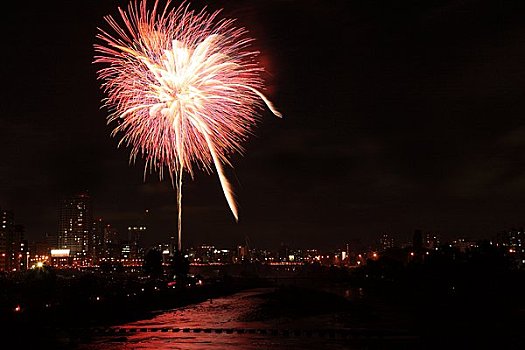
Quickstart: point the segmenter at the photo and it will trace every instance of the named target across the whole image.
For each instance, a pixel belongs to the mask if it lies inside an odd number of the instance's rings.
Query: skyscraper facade
[[[93,223],[92,202],[90,196],[84,192],[76,195],[62,199],[60,203],[58,231],[57,235],[58,241],[58,247],[61,249],[70,249],[70,256],[80,259],[84,259],[88,258],[91,250],[90,244],[92,235]]]
[[[142,243],[143,238],[146,233],[146,226],[142,225],[135,225],[131,226],[128,226],[128,243],[130,247],[130,259],[137,259],[143,257],[144,251]]]
[[[29,253],[27,241],[24,238],[25,229],[23,225],[15,224],[13,234],[10,240],[10,248],[7,249],[10,251],[10,258],[9,269],[12,271],[22,271],[27,269],[28,253]]]
[[[386,234],[382,234],[379,240],[379,247],[380,251],[385,251],[389,249],[391,249],[395,247],[395,241],[393,236],[389,234],[385,233]]]
[[[15,230],[14,215],[12,211],[0,209],[0,271],[11,271],[12,240],[15,234]]]

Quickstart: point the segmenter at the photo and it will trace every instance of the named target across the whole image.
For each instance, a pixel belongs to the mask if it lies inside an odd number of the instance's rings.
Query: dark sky
[[[183,189],[183,245],[207,242],[221,246],[232,246],[248,238],[253,246],[275,248],[281,241],[295,247],[334,247],[356,237],[370,243],[385,231],[405,240],[416,229],[440,233],[446,238],[458,236],[486,237],[506,229],[525,225],[522,203],[525,195],[525,21],[524,1],[312,1],[238,1],[207,1],[210,9],[224,8],[223,16],[234,17],[255,37],[267,70],[268,95],[285,117],[279,120],[266,110],[254,135],[246,144],[246,154],[232,157],[233,169],[226,169],[240,206],[240,221],[236,224],[223,196],[216,174],[197,173],[195,179],[186,178]],[[150,232],[146,242],[162,241],[176,230],[175,190],[153,173],[143,180],[143,162],[128,164],[129,149],[116,147],[119,139],[109,136],[114,125],[106,125],[107,110],[100,108],[103,96],[93,62],[96,26],[106,27],[102,15],[117,14],[117,6],[128,2],[107,0],[18,3],[2,19],[2,102],[0,106],[0,207],[14,211],[16,222],[25,225],[29,240],[57,230],[57,203],[61,196],[84,190],[93,196],[95,215],[120,228],[134,223],[149,208]],[[204,2],[191,3],[199,10]]]

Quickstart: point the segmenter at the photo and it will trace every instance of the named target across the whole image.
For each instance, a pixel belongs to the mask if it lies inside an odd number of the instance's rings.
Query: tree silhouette
[[[143,266],[145,273],[149,275],[151,278],[155,279],[161,277],[163,273],[162,258],[162,253],[159,249],[155,248],[150,248],[145,255]]]
[[[189,271],[189,260],[184,256],[182,252],[176,250],[174,253],[170,263],[170,269],[172,274],[177,281],[177,287],[184,287]]]

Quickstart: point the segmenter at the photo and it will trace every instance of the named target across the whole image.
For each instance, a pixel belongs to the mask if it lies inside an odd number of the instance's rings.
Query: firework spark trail
[[[265,104],[277,117],[282,116],[261,91],[263,84],[261,76],[263,69],[257,61],[258,52],[250,49],[252,39],[248,37],[246,29],[234,27],[232,19],[218,19],[219,10],[212,13],[190,10],[189,3],[185,2],[173,9],[169,0],[161,11],[158,7],[158,0],[154,2],[153,9],[148,9],[146,0],[131,2],[126,11],[118,8],[123,24],[119,24],[112,16],[106,16],[105,20],[114,31],[114,36],[99,28],[97,38],[104,43],[95,45],[96,56],[94,62],[105,65],[98,72],[98,78],[103,81],[102,87],[107,96],[103,103],[109,110],[108,123],[119,122],[111,134],[124,133],[118,145],[124,144],[131,147],[130,162],[134,162],[139,155],[145,158],[145,176],[148,169],[158,171],[162,180],[165,166],[173,183],[177,189],[179,252],[181,248],[182,190],[182,178],[185,171],[193,178],[195,166],[208,172],[217,171],[220,183],[229,206],[237,222],[238,211],[231,187],[224,173],[223,163],[231,166],[228,158],[232,153],[243,153],[242,145],[259,119],[258,113]]]

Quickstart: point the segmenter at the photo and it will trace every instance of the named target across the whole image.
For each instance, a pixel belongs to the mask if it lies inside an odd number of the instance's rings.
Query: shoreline
[[[302,325],[294,322],[297,318],[336,313],[343,329],[396,330],[405,328],[411,334],[420,338],[424,344],[433,345],[437,348],[461,344],[493,344],[508,345],[512,343],[520,343],[524,340],[521,330],[525,324],[522,294],[525,274],[519,271],[507,272],[483,270],[485,274],[473,273],[437,274],[432,270],[409,270],[392,278],[368,269],[350,279],[328,279],[327,275],[305,278],[280,280],[259,278],[254,276],[211,278],[202,285],[179,289],[154,289],[162,285],[151,280],[137,285],[130,283],[130,276],[120,281],[114,277],[100,276],[95,282],[113,282],[109,284],[91,284],[92,277],[82,282],[81,276],[74,279],[78,285],[69,285],[66,291],[62,291],[63,284],[54,285],[55,290],[60,292],[57,298],[74,295],[73,299],[66,298],[59,308],[42,313],[37,317],[27,317],[24,322],[24,312],[9,319],[2,331],[8,331],[8,338],[25,340],[34,345],[49,344],[52,348],[73,349],[76,341],[90,340],[89,329],[116,326],[140,320],[147,320],[160,313],[249,289],[263,287],[274,287],[276,292],[264,296],[268,307],[248,316],[247,322],[277,318],[287,322],[289,327]],[[90,291],[102,291],[113,297],[74,303],[90,295]],[[145,288],[142,294],[129,298],[125,295]],[[494,283],[486,284],[480,276],[486,277],[487,272]]]
[[[211,282],[200,286],[166,289],[155,289],[154,283],[150,285],[151,289],[144,288],[143,294],[132,298],[124,298],[122,294],[118,294],[110,298],[82,300],[79,295],[53,308],[33,310],[23,310],[18,313],[2,312],[1,319],[3,326],[1,330],[4,339],[23,339],[27,346],[34,345],[40,346],[45,345],[55,349],[73,349],[79,340],[89,340],[93,329],[109,328],[136,321],[150,319],[160,312],[196,304],[215,298],[234,294],[241,291],[266,285],[259,280],[230,278],[226,280]]]

